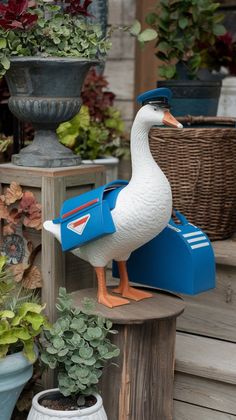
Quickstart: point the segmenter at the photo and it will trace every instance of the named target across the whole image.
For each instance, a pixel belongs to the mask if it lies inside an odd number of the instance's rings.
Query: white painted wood
[[[118,179],[118,171],[119,159],[115,157],[107,157],[105,158],[99,158],[92,161],[93,160],[83,160],[82,162],[85,164],[90,164],[103,165],[105,166],[106,178],[106,183],[108,183]]]
[[[195,336],[188,334],[178,333],[176,339],[176,371],[214,380],[224,382],[236,385],[236,344],[199,336]]]
[[[108,4],[109,6],[109,14],[108,19],[110,24],[115,25],[120,25],[122,22],[122,1],[120,0],[109,0]]]
[[[236,416],[230,414],[208,409],[183,402],[179,401],[174,401],[174,419],[172,420],[236,420]]]
[[[226,412],[231,414],[236,415],[236,386],[234,385],[200,377],[182,373],[177,371],[175,375],[174,392],[174,399],[197,405],[219,411]]]
[[[222,116],[235,117],[236,115],[236,77],[226,77],[226,78],[222,80],[222,85],[220,98],[218,108],[217,115]]]
[[[110,89],[114,92],[118,100],[132,100],[134,93],[134,84],[133,80],[134,70],[134,59],[127,59],[125,60],[119,60],[107,61],[105,71],[105,75],[108,80],[110,85]]]

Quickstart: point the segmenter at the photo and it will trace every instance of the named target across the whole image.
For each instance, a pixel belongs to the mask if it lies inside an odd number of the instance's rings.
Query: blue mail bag
[[[114,233],[116,230],[112,217],[111,211],[115,206],[116,200],[119,193],[128,183],[127,181],[117,180],[83,194],[79,196],[68,199],[62,205],[59,218],[52,220],[55,224],[60,223],[61,227],[61,239],[63,252],[64,251],[72,250],[82,246],[89,242],[100,238],[105,235]]]
[[[167,227],[158,235],[152,240],[132,253],[127,263],[127,267],[130,281],[174,292],[193,295],[206,291],[215,287],[215,260],[212,246],[206,234],[197,227],[188,222],[186,218],[180,213],[176,211],[176,215],[180,222],[178,225],[171,219]],[[119,278],[117,264],[113,262],[113,275]]]

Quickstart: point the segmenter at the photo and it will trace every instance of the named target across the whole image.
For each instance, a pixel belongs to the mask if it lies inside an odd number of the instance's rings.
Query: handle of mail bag
[[[173,209],[173,215],[180,221],[182,226],[188,224],[188,221],[184,215],[175,209]],[[171,224],[176,227],[178,228],[180,225],[174,222],[173,218],[171,218]]]
[[[186,124],[190,126],[192,125],[205,124],[220,125],[224,124],[222,125],[232,126],[236,127],[236,118],[231,117],[211,116],[197,116],[188,115],[184,116],[176,117],[176,119],[181,123]]]

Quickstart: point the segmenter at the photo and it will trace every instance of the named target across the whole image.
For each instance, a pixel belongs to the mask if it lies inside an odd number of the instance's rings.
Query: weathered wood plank
[[[174,420],[235,420],[236,416],[229,414],[197,406],[183,402],[179,401],[174,401]]]
[[[183,296],[187,304],[185,312],[178,320],[177,325],[177,329],[181,331],[185,331],[236,342],[236,331],[235,327],[236,323],[236,267],[217,264],[217,285],[216,289],[210,291],[196,296]]]
[[[157,319],[165,319],[179,316],[184,311],[185,305],[182,299],[177,298],[172,295],[164,293],[156,293],[153,290],[152,297],[139,301],[140,302],[131,301],[129,305],[119,306],[111,309],[96,302],[95,308],[98,313],[107,318],[109,318],[116,324],[128,324],[141,323]],[[83,298],[86,297],[96,300],[96,289],[88,289],[84,290],[79,290],[71,294],[76,305],[80,305]]]
[[[104,371],[101,382],[101,388],[104,405],[108,418],[116,420],[172,420],[173,416],[173,374],[175,330],[175,320],[172,319],[157,321],[151,321],[140,324],[114,325],[118,332],[114,337],[113,341],[121,350],[121,354],[119,358],[116,362],[119,367],[112,365]]]
[[[227,265],[236,266],[236,238],[232,239],[229,239],[221,241],[216,241],[212,242],[213,246],[217,264],[223,264]]]
[[[155,55],[155,47],[156,41],[152,41],[142,49],[138,43],[136,45],[135,73],[135,96],[140,93],[155,88],[158,77],[158,61]],[[138,20],[141,21],[143,27],[145,27],[145,18],[148,13],[154,10],[158,2],[155,0],[136,0],[136,15]]]
[[[231,316],[233,312],[227,311],[227,312],[223,309],[217,307],[217,305],[209,307],[205,304],[192,303],[191,305],[187,304],[186,310],[186,314],[182,315],[180,320],[178,321],[177,328],[178,331],[189,332],[215,338],[219,338],[224,340],[228,340],[236,342],[235,315]]]
[[[65,256],[66,260],[66,287],[69,292],[73,292],[79,289],[82,289],[90,287],[95,287],[97,283],[96,280],[95,272],[92,266],[88,263],[77,257],[68,251]]]
[[[60,243],[48,232],[43,229],[42,232],[42,270],[43,278],[42,301],[47,303],[46,312],[51,322],[54,321],[56,317],[56,312],[55,305],[58,294],[59,287],[65,286],[65,255],[62,251]],[[63,178],[54,179],[49,177],[43,177],[42,184],[42,214],[43,220],[50,220],[54,218],[59,214],[62,203],[65,197],[65,183]]]
[[[225,382],[231,384],[236,384],[236,344],[213,339],[204,337],[195,336],[188,334],[177,333],[176,344],[176,372],[186,373],[200,377],[207,378],[217,381]]]
[[[236,400],[235,396],[236,392],[236,386],[231,384],[221,382],[199,377],[181,373],[177,371],[175,375],[174,392],[174,398],[177,400],[182,401],[196,405],[236,415]]]

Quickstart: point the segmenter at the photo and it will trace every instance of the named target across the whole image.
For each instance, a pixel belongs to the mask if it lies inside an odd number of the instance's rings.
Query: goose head
[[[169,107],[169,101],[171,100],[172,94],[171,90],[167,88],[157,88],[152,90],[144,92],[137,97],[137,101],[142,105],[141,109],[138,112],[136,118],[138,122],[148,130],[153,126],[160,126],[164,125],[169,126],[175,128],[183,128],[182,124],[177,121],[174,116],[170,114]]]
[[[152,127],[155,126],[161,126],[163,125],[172,127],[177,128],[183,128],[182,124],[178,122],[175,118],[170,112],[168,108],[161,106],[157,104],[145,104],[138,112],[136,118],[136,120],[140,123],[148,130]]]

